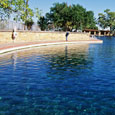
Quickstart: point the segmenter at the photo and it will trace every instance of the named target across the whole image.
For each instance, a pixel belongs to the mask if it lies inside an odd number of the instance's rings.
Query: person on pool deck
[[[12,34],[12,40],[14,41],[16,39],[17,35],[16,28],[14,28]]]
[[[68,38],[69,32],[66,32],[66,36],[65,34],[66,38],[66,41],[68,41]]]

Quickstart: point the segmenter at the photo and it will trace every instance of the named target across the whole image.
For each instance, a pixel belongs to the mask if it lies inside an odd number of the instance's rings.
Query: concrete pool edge
[[[8,46],[4,47],[1,47],[0,50],[0,54],[2,54],[10,52],[17,50],[27,49],[28,48],[37,47],[51,45],[67,44],[88,44],[99,43],[103,43],[103,41],[101,40],[90,40],[88,41],[60,41],[50,42],[52,41],[46,42],[41,42],[43,43],[39,42],[32,43],[28,42],[30,43],[15,44],[15,42],[13,45],[6,47]]]

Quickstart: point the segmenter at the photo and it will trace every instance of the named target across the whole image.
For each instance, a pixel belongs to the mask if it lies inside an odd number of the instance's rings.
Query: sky
[[[45,13],[49,12],[51,7],[53,6],[53,3],[57,3],[57,2],[61,3],[65,2],[69,5],[75,4],[79,4],[83,6],[83,7],[87,9],[87,11],[90,10],[94,12],[96,18],[98,17],[98,13],[103,13],[105,9],[110,9],[110,10],[115,12],[115,0],[30,0],[29,4],[31,8],[40,8],[38,9],[42,10],[43,15],[45,15]]]

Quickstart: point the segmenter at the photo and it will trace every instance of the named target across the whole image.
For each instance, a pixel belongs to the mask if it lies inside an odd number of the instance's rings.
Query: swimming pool
[[[115,38],[103,37],[98,38],[104,40],[103,44],[77,44],[46,46],[38,48],[34,48],[26,50],[11,52],[13,53],[5,54],[0,56],[0,114],[7,114],[14,115],[12,114],[27,115],[77,115],[75,114],[82,115],[87,115],[91,114],[96,115],[109,115],[109,114],[113,115],[115,112],[114,110],[115,106],[115,46]]]

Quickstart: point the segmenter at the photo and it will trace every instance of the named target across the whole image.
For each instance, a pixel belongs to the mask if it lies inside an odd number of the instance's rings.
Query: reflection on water
[[[84,44],[80,45],[76,44],[72,45],[63,45],[47,46],[39,48],[33,48],[28,50],[18,51],[5,55],[0,56],[0,90],[1,88],[0,95],[0,114],[6,114],[37,115],[77,115],[75,114],[82,115],[87,115],[91,114],[98,115],[100,114],[105,115],[113,114],[114,112],[115,103],[114,99],[115,95],[114,93],[115,89],[115,84],[114,86],[115,81],[114,77],[115,71],[112,71],[112,69],[115,70],[115,64],[109,60],[114,59],[115,55],[115,51],[111,57],[108,53],[112,51],[108,51],[107,55],[103,53],[103,48],[107,48],[109,44],[105,46],[105,40],[104,44],[93,44],[89,46],[88,44]],[[106,71],[109,70],[110,72]]]
[[[17,52],[13,53],[11,57],[13,67],[14,71],[16,69],[17,57],[17,53],[15,53]]]
[[[84,69],[85,70],[86,67],[88,70],[88,66],[91,64],[89,64],[90,62],[91,61],[87,60],[87,51],[85,51],[89,49],[86,49],[86,45],[84,49],[82,49],[82,53],[80,50],[81,49],[79,49],[81,47],[83,48],[84,46],[79,46],[79,48],[78,47],[77,47],[78,49],[69,49],[69,47],[67,46],[65,46],[65,51],[63,52],[66,52],[61,54],[63,55],[58,55],[60,54],[51,57],[50,60],[48,71],[48,74],[46,74],[50,76],[52,75],[56,75],[56,77],[58,76],[62,79],[63,77],[66,78],[65,76],[67,75],[68,76],[74,76],[74,75],[76,76],[81,73],[82,73],[82,69],[85,73]]]

